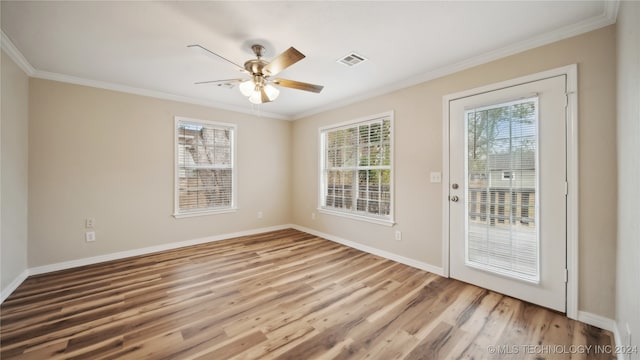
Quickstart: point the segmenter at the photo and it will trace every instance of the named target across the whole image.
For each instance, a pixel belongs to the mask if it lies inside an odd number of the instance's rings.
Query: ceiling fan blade
[[[244,79],[225,79],[221,80],[217,80],[203,81],[196,82],[193,84],[200,84],[217,83],[221,83],[219,82],[225,83],[238,82],[242,82],[246,80]]]
[[[321,92],[324,86],[307,83],[296,81],[285,79],[273,79],[273,83],[280,86],[301,90],[317,93]]]
[[[248,72],[244,68],[244,67],[220,55],[215,53],[204,47],[198,44],[192,44],[194,45],[189,45],[186,47],[191,48],[198,48],[205,52],[206,53],[214,56],[227,62],[232,64],[236,67],[237,67],[239,71],[244,72]]]
[[[291,46],[290,48],[271,61],[270,63],[263,68],[263,73],[267,76],[274,76],[286,68],[305,58],[305,55],[300,52]]]

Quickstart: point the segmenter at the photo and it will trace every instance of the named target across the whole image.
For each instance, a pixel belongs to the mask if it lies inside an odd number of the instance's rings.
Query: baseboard
[[[624,346],[624,343],[621,336],[622,332],[618,325],[619,325],[618,322],[615,322],[614,329],[612,332],[614,336],[614,347],[619,346]],[[628,353],[622,352],[616,355],[619,360],[629,360],[631,355]]]
[[[305,232],[350,247],[375,255],[426,271],[442,276],[444,276],[444,272],[443,268],[419,261],[401,256],[390,252],[372,247],[348,240],[329,234],[324,233],[313,229],[294,224],[290,226],[297,230]]]
[[[35,275],[57,271],[109,261],[122,259],[135,256],[146,255],[158,252],[196,245],[238,237],[252,235],[291,228],[291,225],[286,224],[275,226],[255,229],[206,237],[195,239],[165,244],[138,249],[119,252],[103,255],[47,265],[29,269],[29,275]]]
[[[2,290],[0,304],[29,276],[47,273],[110,261],[122,259],[135,256],[146,255],[158,252],[233,238],[292,228],[308,233],[369,253],[389,259],[410,266],[442,276],[444,272],[442,268],[382,250],[361,244],[335,236],[294,224],[285,224],[276,226],[267,227],[232,233],[218,235],[142,248],[63,262],[31,268],[27,269],[14,280],[7,288]]]
[[[0,304],[4,302],[7,297],[13,293],[18,286],[22,284],[27,278],[30,274],[29,269],[26,269],[13,280],[6,288],[1,290],[0,297]]]
[[[598,327],[602,329],[614,332],[616,326],[616,322],[612,319],[588,312],[582,311],[578,311],[578,320],[587,324]]]
[[[86,258],[57,263],[27,269],[21,274],[8,286],[1,293],[0,304],[21,284],[26,280],[28,276],[41,274],[89,265],[141,255],[146,255],[158,252],[223,240],[237,237],[254,235],[267,232],[292,228],[294,225],[286,224],[274,226],[218,235],[195,239],[165,244],[149,247],[119,252]]]
[[[578,318],[577,320],[596,327],[609,331],[613,334],[614,338],[615,345],[620,345],[622,344],[619,330],[616,321],[612,319],[588,312],[582,311],[578,311]]]

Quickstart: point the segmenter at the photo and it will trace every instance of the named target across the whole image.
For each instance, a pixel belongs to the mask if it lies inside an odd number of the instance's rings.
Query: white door
[[[449,101],[450,151],[449,187],[450,241],[450,276],[457,279],[562,312],[566,311],[566,86],[566,76],[563,75]]]

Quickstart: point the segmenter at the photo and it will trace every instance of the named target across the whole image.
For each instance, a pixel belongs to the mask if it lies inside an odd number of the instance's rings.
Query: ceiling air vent
[[[360,55],[353,52],[337,60],[337,62],[338,62],[350,67],[354,66],[362,62],[367,60],[366,58]]]

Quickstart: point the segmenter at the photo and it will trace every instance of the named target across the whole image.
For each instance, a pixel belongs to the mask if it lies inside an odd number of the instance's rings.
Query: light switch
[[[441,172],[431,172],[430,175],[430,182],[433,183],[441,183],[442,179],[441,178]]]

